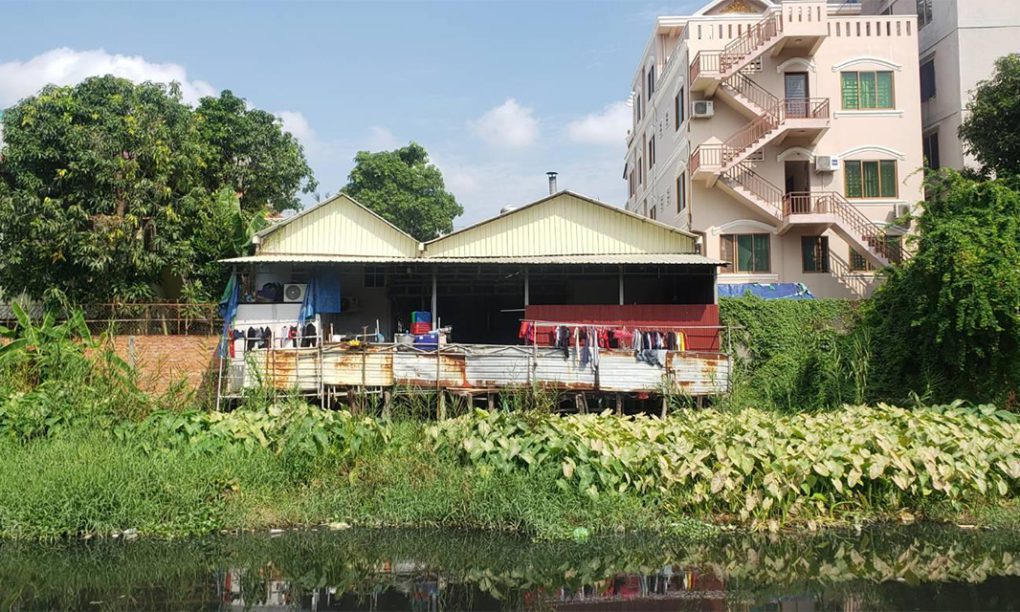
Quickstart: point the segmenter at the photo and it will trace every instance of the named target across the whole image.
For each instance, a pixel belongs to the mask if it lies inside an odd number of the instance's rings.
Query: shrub
[[[557,483],[563,490],[580,490],[593,499],[610,492],[658,496],[674,515],[729,516],[755,525],[775,520],[804,520],[921,508],[928,502],[945,501],[959,508],[965,500],[1008,495],[1020,488],[1020,428],[1012,414],[985,407],[974,410],[955,406],[911,411],[882,405],[876,408],[848,407],[838,412],[781,416],[751,409],[738,412],[686,411],[664,420],[643,417],[623,419],[606,414],[559,417],[480,412],[436,425],[430,429],[437,448],[472,466],[486,466],[504,473],[543,471],[552,466],[560,472]]]

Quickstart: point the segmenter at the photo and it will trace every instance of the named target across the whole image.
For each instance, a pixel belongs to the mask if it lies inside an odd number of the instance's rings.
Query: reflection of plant
[[[849,407],[839,412],[782,416],[750,409],[739,412],[685,411],[670,419],[621,419],[608,414],[561,417],[483,412],[441,423],[430,430],[438,448],[474,465],[484,465],[505,472],[559,468],[561,487],[580,490],[594,498],[608,491],[658,494],[677,515],[688,513],[736,515],[740,520],[752,522],[819,517],[868,511],[874,514],[945,499],[958,508],[966,498],[1005,496],[1017,490],[1020,478],[1020,450],[1015,443],[1020,430],[1015,416],[989,407],[968,410],[955,406],[910,411],[882,405],[877,408]]]
[[[599,538],[587,544],[535,542],[504,535],[438,531],[402,531],[354,530],[340,533],[293,532],[279,538],[253,536],[172,542],[102,543],[90,547],[5,544],[0,555],[0,575],[6,579],[0,607],[76,608],[86,604],[78,598],[102,600],[112,608],[193,608],[213,602],[217,591],[207,588],[213,576],[222,581],[229,569],[240,575],[245,604],[264,598],[266,579],[286,581],[292,598],[329,586],[360,601],[384,591],[407,591],[424,580],[436,580],[442,585],[440,595],[451,610],[493,598],[506,610],[525,607],[525,593],[550,595],[562,588],[577,590],[622,575],[655,575],[665,564],[717,577],[728,593],[745,601],[764,601],[789,593],[814,593],[835,604],[845,596],[865,597],[871,607],[883,607],[887,584],[938,582],[979,583],[993,576],[1020,576],[1020,557],[1014,554],[1020,542],[1016,533],[967,533],[951,529],[905,529],[866,531],[862,535],[830,534],[808,537],[731,536],[713,543],[688,544],[656,538]],[[399,564],[416,568],[405,572],[384,569]]]

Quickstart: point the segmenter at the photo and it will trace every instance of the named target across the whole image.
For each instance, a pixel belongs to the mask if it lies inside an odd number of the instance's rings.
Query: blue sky
[[[0,42],[0,107],[7,106],[49,82],[72,83],[92,74],[113,72],[132,79],[180,80],[189,99],[228,88],[258,107],[277,113],[301,140],[324,194],[344,185],[355,151],[393,148],[415,139],[427,148],[466,211],[454,224],[461,226],[496,213],[505,204],[528,202],[545,194],[545,170],[560,171],[559,185],[619,205],[624,201],[626,184],[621,178],[629,111],[625,106],[630,81],[657,14],[686,14],[703,4],[703,0],[678,0],[673,2],[479,1],[469,2],[62,2],[3,3],[0,9],[4,26]]]

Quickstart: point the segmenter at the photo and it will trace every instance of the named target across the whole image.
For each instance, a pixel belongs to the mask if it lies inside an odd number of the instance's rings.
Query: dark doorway
[[[795,118],[808,116],[808,107],[809,89],[808,74],[805,72],[787,72],[785,75],[785,85],[784,89],[788,116]]]
[[[810,193],[811,189],[810,182],[810,166],[808,161],[785,161],[785,187],[786,199],[791,213],[798,214],[810,212]]]

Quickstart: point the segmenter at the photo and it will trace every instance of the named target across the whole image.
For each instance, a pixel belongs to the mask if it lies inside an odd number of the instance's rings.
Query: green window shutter
[[[737,270],[741,272],[754,272],[754,266],[753,235],[737,235]]]
[[[803,270],[806,272],[812,272],[816,271],[815,251],[815,245],[816,237],[804,236],[801,238],[802,244],[802,258]]]
[[[770,236],[767,234],[755,234],[753,237],[754,259],[754,272],[770,272]]]
[[[877,72],[877,108],[888,109],[894,108],[893,76],[891,72]]]
[[[862,188],[861,165],[861,161],[844,161],[845,187],[846,198],[861,198],[863,195]]]
[[[842,105],[844,109],[855,109],[859,108],[859,102],[858,73],[854,72],[844,72],[842,75]]]
[[[892,198],[897,197],[898,189],[896,167],[896,162],[891,160],[884,160],[879,163],[880,167],[880,180],[881,184],[880,188],[881,196]]]
[[[868,198],[874,198],[879,197],[880,193],[879,186],[879,173],[878,162],[862,162],[863,178],[863,197]]]
[[[871,72],[859,73],[860,79],[860,109],[871,109],[876,108],[876,80],[875,73]]]

